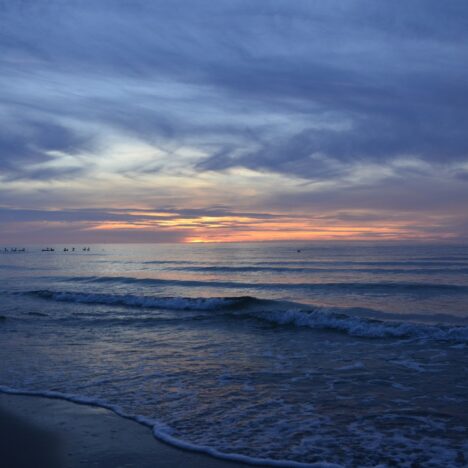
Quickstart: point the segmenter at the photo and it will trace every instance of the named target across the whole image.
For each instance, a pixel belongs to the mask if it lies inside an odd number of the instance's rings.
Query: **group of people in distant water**
[[[19,253],[26,252],[26,249],[24,248],[13,248],[7,249],[9,248],[4,248],[3,252],[6,253]]]
[[[5,253],[24,253],[26,252],[26,248],[15,248],[17,247],[7,248],[6,247],[2,250],[0,250],[0,252]],[[55,252],[55,248],[46,247],[48,248],[44,248],[40,250],[43,252]],[[75,252],[75,247],[69,248],[65,247],[62,252]],[[84,247],[83,246],[82,251],[86,252],[90,252],[90,247]]]
[[[65,247],[63,250],[63,252],[75,252],[75,247],[69,248]],[[53,248],[46,248],[41,250],[44,252],[53,252],[56,250]],[[83,246],[82,251],[88,252],[90,251],[90,247],[84,247]]]

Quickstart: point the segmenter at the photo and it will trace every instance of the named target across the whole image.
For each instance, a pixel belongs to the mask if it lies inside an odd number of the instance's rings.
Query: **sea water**
[[[42,252],[40,247],[29,247],[25,253],[0,253],[0,380],[0,391],[50,395],[104,406],[153,426],[155,435],[168,442],[228,458],[288,466],[327,463],[345,466],[410,465],[431,466],[466,466],[468,459],[468,247],[457,245],[309,244],[256,244],[178,245],[94,245],[87,251],[56,246],[55,252]]]

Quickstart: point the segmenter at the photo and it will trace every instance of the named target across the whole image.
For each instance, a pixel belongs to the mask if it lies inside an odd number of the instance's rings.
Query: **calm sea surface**
[[[375,466],[379,464],[406,466],[466,466],[468,462],[468,246],[405,245],[279,244],[181,245],[98,245],[85,252],[80,245],[74,251],[42,252],[40,247],[29,247],[25,253],[0,253],[0,391],[44,394],[102,405],[152,424],[156,436],[179,446],[197,448],[219,456],[282,461],[289,467],[293,461],[308,464],[326,462],[346,466]]]

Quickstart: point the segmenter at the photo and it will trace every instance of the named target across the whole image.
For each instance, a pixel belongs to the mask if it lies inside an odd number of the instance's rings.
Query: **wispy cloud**
[[[463,1],[441,2],[433,0],[407,2],[274,0],[260,3],[243,0],[147,1],[100,0],[94,1],[0,1],[0,205],[18,209],[14,214],[23,220],[52,222],[59,213],[70,218],[60,222],[129,222],[124,214],[109,215],[115,207],[163,210],[168,207],[209,211],[218,204],[233,212],[256,212],[274,216],[294,213],[311,222],[327,212],[370,213],[363,227],[379,231],[370,218],[384,214],[386,221],[410,223],[406,213],[411,212],[415,230],[426,224],[426,235],[464,237],[466,214],[460,201],[467,200],[468,135],[468,64],[467,4]],[[86,214],[70,209],[105,206],[106,210],[94,212],[95,220],[76,219]],[[196,228],[192,225],[182,237],[178,231],[173,240],[187,240]],[[146,239],[133,228],[120,237]],[[410,237],[410,228],[398,230],[400,237]],[[249,229],[263,229],[258,217]],[[304,227],[304,236],[313,237],[310,227]]]

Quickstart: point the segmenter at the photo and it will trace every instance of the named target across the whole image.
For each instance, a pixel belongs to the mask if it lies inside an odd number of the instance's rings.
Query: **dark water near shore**
[[[0,321],[0,388],[51,393],[117,406],[125,413],[154,420],[156,434],[163,437],[170,435],[175,443],[260,459],[367,466],[379,465],[466,466],[468,458],[467,428],[468,424],[468,246],[429,245],[410,246],[321,244],[233,244],[225,245],[131,245],[94,246],[88,251],[42,253],[37,247],[20,254],[0,254],[0,314],[7,318]]]

